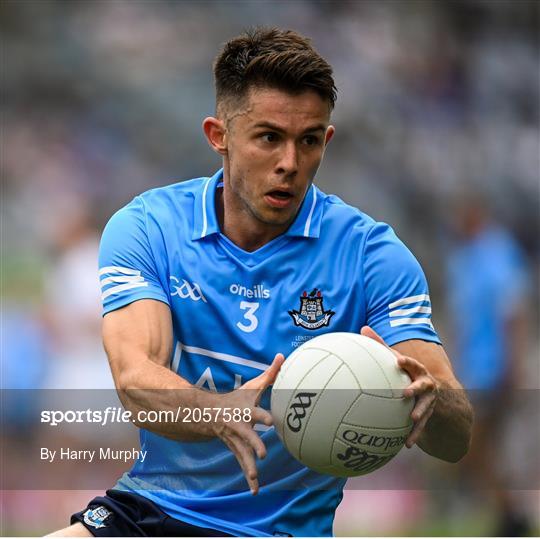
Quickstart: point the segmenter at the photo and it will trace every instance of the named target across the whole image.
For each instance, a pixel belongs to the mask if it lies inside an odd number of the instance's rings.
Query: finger
[[[259,407],[252,408],[252,424],[261,423],[267,426],[272,426],[274,422],[271,413],[263,408]]]
[[[274,383],[285,360],[285,356],[279,352],[275,357],[272,363],[268,369],[263,373],[261,382],[262,384],[259,388],[256,403],[258,404],[262,395],[267,388]]]
[[[284,354],[278,353],[275,357],[272,363],[268,369],[258,378],[257,384],[258,390],[255,403],[257,404],[260,402],[262,395],[268,387],[274,383],[285,360]]]
[[[253,429],[251,425],[246,425],[237,431],[238,435],[244,439],[244,440],[251,448],[256,454],[259,459],[265,459],[267,452],[264,443],[259,436]]]
[[[230,434],[238,437],[244,441],[248,446],[249,444],[251,450],[255,452],[258,458],[263,459],[266,457],[266,448],[262,440],[250,423],[235,423],[230,426]]]
[[[258,376],[247,382],[241,388],[248,389],[255,389],[259,390],[262,389],[266,389],[266,387],[274,382],[285,359],[284,354],[278,353],[268,368],[262,373]]]
[[[417,424],[405,442],[405,446],[409,449],[419,442],[418,441],[424,430],[427,419]]]
[[[259,488],[256,465],[251,448],[245,444],[241,438],[234,434],[233,434],[225,440],[228,446],[234,454],[243,472],[251,492],[255,496],[258,492]]]
[[[414,380],[420,376],[427,374],[427,370],[424,365],[413,358],[399,354],[397,360],[398,366],[406,371],[410,376]]]
[[[421,420],[424,414],[428,413],[429,409],[435,401],[436,397],[435,393],[425,393],[418,399],[416,405],[411,413],[411,417],[415,423]]]
[[[380,335],[374,331],[371,327],[367,326],[363,326],[361,329],[360,334],[364,336],[368,337],[378,342],[386,347],[390,349],[390,348],[385,342]]]
[[[429,408],[427,412],[418,423],[416,423],[413,429],[406,440],[405,444],[407,448],[411,448],[415,444],[416,444],[433,412],[435,405],[434,401]]]
[[[435,388],[435,385],[432,379],[428,376],[420,376],[414,380],[411,384],[404,389],[403,393],[404,397],[420,396],[428,392],[434,392]]]
[[[285,360],[285,356],[281,353],[277,353],[270,366],[261,376],[266,386],[272,384],[275,380]]]
[[[240,437],[235,434],[230,434],[224,441],[236,457],[239,464],[246,477],[246,480],[250,483],[256,479],[257,473],[255,462],[250,448],[244,443]]]

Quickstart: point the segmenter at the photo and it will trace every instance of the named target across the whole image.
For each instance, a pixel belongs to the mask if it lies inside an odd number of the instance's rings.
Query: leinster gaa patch
[[[83,515],[84,522],[88,525],[93,527],[97,529],[102,528],[106,526],[105,522],[113,513],[103,506],[99,506],[92,509],[88,509]]]
[[[324,326],[328,326],[331,318],[336,313],[331,310],[325,311],[323,305],[323,298],[321,292],[316,288],[308,294],[305,290],[300,298],[300,311],[294,310],[288,311],[296,326],[300,326],[310,330],[314,330]]]

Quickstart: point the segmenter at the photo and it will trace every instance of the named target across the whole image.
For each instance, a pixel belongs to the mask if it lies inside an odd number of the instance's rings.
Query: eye
[[[264,133],[261,135],[260,136],[263,141],[266,142],[270,143],[275,142],[279,139],[278,138],[277,134],[272,132],[267,132],[269,133]]]
[[[320,138],[314,135],[306,135],[303,140],[305,144],[311,146],[320,144]]]

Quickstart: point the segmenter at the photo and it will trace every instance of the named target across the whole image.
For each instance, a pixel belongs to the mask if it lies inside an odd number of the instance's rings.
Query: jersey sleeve
[[[167,292],[159,276],[153,252],[150,243],[147,230],[144,206],[141,200],[137,198],[113,215],[104,229],[100,245],[99,258],[99,274],[104,315],[140,299],[154,299],[170,304]]]
[[[366,299],[366,324],[376,331],[390,346],[409,339],[418,339],[441,343],[431,321],[431,303],[426,278],[419,263],[410,251],[397,237],[391,227],[383,223],[376,223],[368,234],[364,248],[363,266],[364,284]]]

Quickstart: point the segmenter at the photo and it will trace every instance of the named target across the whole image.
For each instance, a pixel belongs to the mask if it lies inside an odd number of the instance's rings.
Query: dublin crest
[[[324,326],[328,326],[331,318],[336,313],[331,310],[325,311],[323,305],[323,298],[321,293],[316,287],[308,294],[305,290],[300,298],[300,311],[292,310],[287,312],[292,318],[296,326],[300,326],[310,330],[314,330]]]
[[[92,509],[88,509],[83,516],[84,522],[88,525],[93,527],[97,529],[102,528],[108,526],[105,523],[112,514],[113,513],[103,506],[99,506]]]

